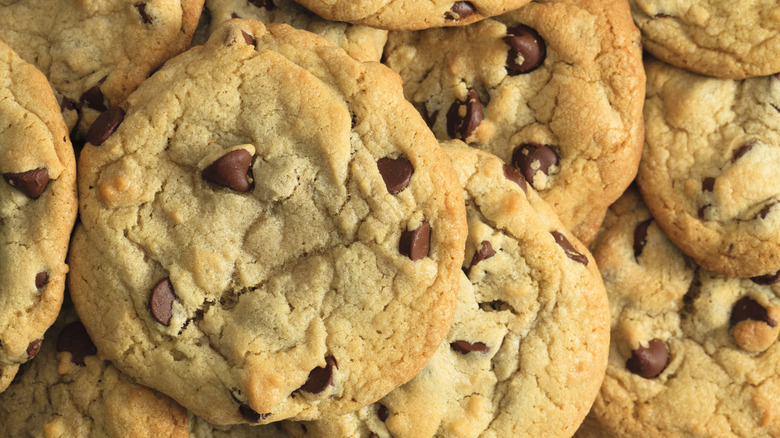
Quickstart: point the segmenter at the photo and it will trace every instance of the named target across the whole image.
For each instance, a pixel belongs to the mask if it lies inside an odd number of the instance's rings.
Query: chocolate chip
[[[379,437],[376,433],[372,432],[371,432],[368,438],[379,438]]]
[[[421,114],[428,127],[431,128],[433,127],[435,123],[439,113],[438,109],[432,113],[430,113],[425,105],[422,106]]]
[[[773,274],[769,274],[761,276],[752,277],[751,280],[755,283],[761,285],[771,285],[780,281],[780,270]]]
[[[97,111],[103,112],[107,110],[104,101],[104,96],[100,88],[100,87],[107,77],[103,77],[98,83],[84,92],[80,98],[80,102],[79,106],[82,107],[86,104],[88,107]]]
[[[12,186],[23,193],[31,199],[37,199],[44,192],[50,180],[47,168],[39,168],[19,173],[4,173],[3,178]]]
[[[636,349],[632,351],[632,356],[626,362],[626,368],[631,372],[647,379],[653,378],[659,375],[665,368],[668,362],[668,350],[664,342],[657,339],[652,339],[648,344],[647,348],[640,346]]]
[[[36,274],[35,280],[35,284],[37,289],[41,289],[45,287],[47,284],[49,280],[49,276],[47,272],[43,271]]]
[[[408,256],[412,261],[416,261],[428,256],[430,247],[430,238],[431,230],[428,222],[422,222],[417,229],[404,231],[401,236],[399,244],[399,252],[404,255]]]
[[[239,404],[239,413],[248,421],[252,423],[256,423],[263,419],[264,419],[271,415],[267,413],[258,413],[245,404]]]
[[[467,354],[471,352],[487,353],[491,350],[487,345],[481,342],[477,342],[473,344],[463,340],[456,340],[450,344],[451,348],[455,351],[462,354]]]
[[[705,218],[706,214],[706,212],[711,206],[711,204],[705,204],[697,211],[697,215],[700,220],[706,221],[707,219]]]
[[[756,141],[750,141],[739,148],[734,154],[732,161],[733,162],[737,161],[740,158],[749,152],[757,143]]]
[[[757,216],[758,217],[762,219],[764,219],[769,213],[772,208],[777,205],[780,204],[780,201],[776,200],[763,207],[760,211]]]
[[[504,42],[510,46],[507,58],[506,67],[510,76],[531,72],[538,68],[544,62],[546,55],[546,46],[544,41],[538,33],[533,29],[527,26],[521,24],[507,29],[507,36],[503,37]],[[518,63],[518,57],[522,57],[521,63]]]
[[[414,169],[410,161],[404,156],[400,156],[394,159],[387,157],[380,158],[377,162],[378,169],[385,183],[387,189],[390,194],[397,194],[407,187],[414,172]]]
[[[28,358],[28,360],[33,358],[39,351],[41,347],[43,339],[38,339],[31,341],[27,348],[26,351]]]
[[[252,185],[249,179],[249,170],[252,160],[252,155],[246,149],[235,149],[219,158],[208,166],[202,172],[203,178],[216,184],[241,192],[246,192],[252,189]]]
[[[634,251],[635,259],[640,256],[646,243],[647,231],[652,221],[652,218],[639,223],[636,227],[634,233],[634,240],[633,247]]]
[[[90,127],[87,133],[86,138],[88,142],[95,146],[100,146],[107,138],[113,134],[122,122],[125,116],[125,111],[119,107],[112,107],[98,116]]]
[[[454,101],[447,113],[447,129],[450,137],[466,140],[477,128],[481,124],[483,117],[482,109],[483,105],[474,89],[468,89],[466,103],[458,100]],[[464,114],[461,114],[461,110],[464,110]]]
[[[751,298],[746,296],[738,300],[734,305],[730,321],[732,327],[738,323],[745,320],[750,320],[764,322],[771,327],[776,327],[778,322],[768,316],[768,311],[760,304]]]
[[[516,184],[520,186],[523,192],[527,193],[527,184],[525,179],[521,172],[516,168],[506,164],[504,164],[503,167],[504,176],[511,181],[515,182]]]
[[[333,384],[333,368],[338,366],[333,356],[327,356],[325,359],[326,363],[325,367],[317,367],[312,370],[311,371],[305,384],[299,388],[303,391],[311,393],[319,393],[326,389],[329,386]]]
[[[60,104],[61,111],[71,111],[75,109],[75,108],[72,102],[67,98],[63,96],[61,101]]]
[[[272,0],[249,0],[249,4],[250,3],[259,8],[264,8],[270,10],[274,9],[275,6]]]
[[[449,11],[445,13],[445,19],[452,20],[457,20],[469,17],[477,12],[476,9],[472,3],[468,1],[456,1],[453,5]]]
[[[172,284],[169,278],[165,278],[157,283],[151,291],[147,307],[151,312],[153,316],[157,321],[165,326],[169,326],[172,315],[172,307],[173,303],[176,298]]]
[[[81,321],[76,321],[67,325],[60,333],[57,340],[57,351],[60,352],[66,351],[72,353],[71,362],[76,365],[83,366],[85,365],[84,357],[98,354],[97,350]]]
[[[380,421],[385,422],[389,416],[389,409],[380,403],[377,408],[377,414]]]
[[[138,10],[143,22],[143,23],[148,24],[152,23],[152,19],[147,13],[145,10],[146,4],[144,3],[139,3],[134,6],[138,9]]]
[[[582,254],[577,251],[563,234],[556,231],[551,232],[555,240],[555,241],[564,251],[568,258],[582,264],[586,266],[588,265],[588,258]]]
[[[533,187],[534,177],[538,171],[548,175],[550,167],[557,166],[559,162],[559,158],[551,146],[543,144],[533,143],[522,143],[513,150],[512,157],[512,165],[518,169],[523,175],[527,181],[529,181]]]
[[[242,17],[237,14],[238,13],[233,12],[232,14],[231,12],[231,18],[234,19],[240,18]],[[230,45],[229,43],[228,45]]]
[[[246,32],[242,30],[242,34],[244,38],[246,44],[249,45],[255,46],[256,45],[256,41],[251,35]]]
[[[467,276],[470,272],[471,268],[478,263],[486,259],[493,257],[496,253],[489,241],[485,240],[481,242],[480,249],[475,252],[469,266],[466,271]]]
[[[702,189],[703,191],[712,192],[714,188],[715,178],[711,177],[706,177],[702,182]]]

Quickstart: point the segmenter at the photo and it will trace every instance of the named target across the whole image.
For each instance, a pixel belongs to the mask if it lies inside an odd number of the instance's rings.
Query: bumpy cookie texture
[[[150,0],[136,1],[114,0],[84,1],[70,0],[0,0],[0,38],[18,52],[22,58],[36,66],[45,73],[56,93],[71,128],[76,124],[77,112],[81,114],[81,127],[84,131],[100,112],[123,101],[151,72],[169,58],[185,50],[189,46],[204,0]]]
[[[317,16],[291,0],[206,0],[206,6],[210,12],[212,30],[225,20],[236,18],[246,18],[258,20],[265,24],[276,23],[285,23],[297,28],[306,30],[316,33],[335,45],[342,48],[351,56],[361,61],[379,61],[387,38],[387,31],[363,25],[353,25],[348,23],[325,20]]]
[[[0,391],[8,386],[19,365],[35,356],[44,333],[55,320],[61,306],[68,267],[65,263],[68,241],[77,213],[76,184],[76,165],[68,131],[52,91],[44,75],[33,66],[24,61],[6,45],[0,42],[0,176],[0,301]]]
[[[516,11],[463,28],[430,30],[410,33],[390,33],[385,62],[403,77],[406,97],[416,106],[440,139],[459,138],[473,146],[488,151],[519,168],[527,180],[555,210],[563,222],[584,244],[592,241],[607,209],[634,178],[641,153],[643,134],[642,110],[645,77],[642,66],[638,31],[631,20],[628,6],[623,1],[560,0],[534,2]]]
[[[127,373],[170,396],[214,424],[265,423],[289,417],[310,419],[349,412],[378,399],[422,369],[446,334],[453,315],[466,230],[463,200],[453,168],[413,107],[404,100],[399,76],[379,63],[360,63],[318,36],[283,25],[265,25],[251,20],[228,20],[207,42],[170,61],[127,99],[127,106],[96,119],[92,139],[80,158],[81,224],[72,242],[70,286],[78,312],[103,353]]]
[[[63,313],[48,333],[35,359],[24,365],[14,382],[0,397],[0,433],[4,437],[111,437],[188,438],[187,411],[167,397],[137,384],[116,368],[96,355],[96,349],[71,307],[64,306]]]
[[[755,437],[780,435],[780,419],[777,408],[780,394],[780,344],[777,340],[780,320],[780,283],[777,279],[764,281],[721,276],[698,267],[668,240],[643,204],[637,192],[632,189],[609,210],[603,230],[594,244],[594,256],[599,264],[607,290],[612,314],[612,339],[606,377],[589,418],[615,437],[639,436],[648,437],[726,436]]]
[[[436,27],[463,26],[519,8],[531,0],[475,0],[467,1],[445,0],[429,0],[425,1],[413,0],[294,0],[319,15],[331,20],[359,23],[378,28],[392,30],[418,30]]]
[[[774,274],[780,270],[780,134],[780,77],[772,76],[735,81],[703,77],[667,65],[656,60],[648,60],[646,64],[648,80],[645,116],[647,129],[646,144],[638,178],[643,195],[654,216],[671,240],[706,269],[733,276],[748,277]]]
[[[523,181],[517,172],[494,156],[454,141],[442,147],[452,160],[463,186],[469,229],[459,295],[458,306],[451,330],[426,368],[411,381],[392,392],[377,403],[340,418],[287,425],[293,436],[303,437],[570,437],[584,418],[596,395],[605,369],[608,350],[609,316],[605,290],[597,268],[586,248],[567,231],[549,207]]]
[[[189,420],[190,438],[288,438],[289,436],[283,428],[281,422],[265,425],[246,425],[220,426],[212,425],[199,417],[191,415]]]
[[[775,0],[710,0],[693,2],[677,0],[629,0],[633,17],[637,25],[641,30],[644,47],[655,56],[675,66],[705,75],[722,78],[739,79],[756,76],[764,76],[780,72],[780,59],[777,55],[780,51],[780,4]]]

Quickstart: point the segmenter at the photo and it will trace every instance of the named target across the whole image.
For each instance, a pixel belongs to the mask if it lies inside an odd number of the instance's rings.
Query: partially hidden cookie
[[[45,331],[53,324],[61,307],[68,268],[65,262],[69,239],[77,214],[76,167],[73,149],[55,97],[44,75],[33,66],[24,61],[0,40],[0,176],[0,301],[0,392],[10,383],[19,365],[31,359],[37,352]]]
[[[370,27],[365,25],[344,23],[322,19],[296,3],[292,0],[206,0],[205,4],[210,14],[212,30],[225,20],[236,18],[245,18],[258,20],[265,24],[276,23],[285,23],[297,28],[306,30],[316,33],[335,45],[342,48],[351,56],[360,61],[379,61],[387,38],[387,31]]]
[[[628,437],[727,437],[763,437],[780,435],[780,417],[776,406],[780,389],[780,344],[777,339],[780,328],[780,284],[777,277],[751,280],[722,276],[697,266],[668,240],[641,200],[636,190],[629,190],[610,210],[593,248],[607,290],[612,316],[611,346],[605,380],[587,422],[596,422],[602,431],[601,436]],[[600,430],[591,424],[588,432]]]
[[[209,423],[199,417],[191,415],[189,421],[189,438],[288,438],[289,436],[283,428],[281,422],[264,425],[252,425],[244,424],[228,426],[217,426]]]
[[[494,156],[453,141],[442,146],[452,160],[463,187],[469,227],[457,310],[451,330],[425,369],[411,381],[392,392],[377,403],[345,416],[311,422],[285,424],[293,436],[310,438],[361,437],[570,437],[586,415],[597,393],[605,369],[609,342],[609,318],[606,294],[598,269],[586,248],[568,232],[549,207],[526,183],[520,173]]]
[[[648,79],[645,109],[646,143],[638,175],[638,179],[644,198],[658,223],[673,242],[704,268],[730,276],[749,277],[774,274],[780,270],[780,124],[780,76],[769,76],[738,81],[710,78],[687,72],[649,58],[646,64]]]
[[[35,359],[25,364],[12,385],[0,397],[0,434],[4,437],[108,437],[115,438],[138,437],[161,438],[185,438],[189,437],[187,412],[168,397],[139,385],[108,362],[99,357],[95,347],[71,306],[63,306],[63,313],[47,334]]]
[[[642,34],[643,44],[647,51],[666,62],[693,72],[720,78],[739,79],[756,76],[764,76],[780,72],[780,10],[780,4],[775,0],[707,0],[694,2],[657,0],[629,0],[633,17]]]
[[[325,19],[368,25],[372,27],[391,30],[416,30],[449,26],[464,26],[488,17],[499,15],[527,4],[531,0],[476,0],[466,1],[444,0],[429,0],[425,1],[413,0],[294,0]]]
[[[103,354],[140,382],[166,393],[197,414],[214,424],[266,423],[290,417],[309,419],[349,412],[378,399],[422,369],[448,331],[454,310],[466,231],[465,211],[457,177],[430,130],[403,96],[399,76],[377,62],[360,63],[316,35],[284,25],[265,25],[251,20],[230,20],[214,32],[206,46],[196,46],[168,63],[118,107],[96,120],[80,159],[81,221],[72,243],[70,289],[82,320]]]
[[[386,52],[386,63],[403,77],[405,96],[419,109],[439,139],[459,138],[473,146],[490,152],[519,169],[529,182],[554,209],[563,222],[585,244],[594,238],[608,206],[617,199],[635,176],[641,152],[643,137],[642,108],[645,86],[638,32],[632,21],[628,7],[624,1],[548,0],[534,2],[516,11],[462,28],[434,29],[418,32],[391,32]]]

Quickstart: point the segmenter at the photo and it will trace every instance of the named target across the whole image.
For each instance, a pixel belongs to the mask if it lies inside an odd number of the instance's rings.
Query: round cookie
[[[635,190],[629,190],[609,211],[602,231],[594,244],[594,256],[601,270],[607,291],[612,315],[612,335],[606,378],[587,421],[596,421],[611,437],[653,437],[728,436],[751,437],[780,436],[780,418],[777,414],[777,402],[780,391],[780,345],[777,341],[780,315],[780,284],[775,277],[755,280],[721,276],[698,267],[667,239]]]
[[[531,0],[475,0],[467,1],[445,0],[430,0],[426,1],[412,0],[295,0],[321,17],[331,20],[362,24],[381,29],[396,30],[415,30],[451,26],[463,26],[519,8]]]
[[[709,76],[731,79],[742,79],[755,76],[764,76],[780,72],[780,16],[780,4],[775,0],[708,0],[693,2],[657,0],[629,0],[633,17],[637,25],[641,29],[644,48],[663,61],[687,70]]]
[[[457,310],[451,330],[425,369],[411,381],[395,390],[378,402],[346,416],[312,422],[286,424],[293,437],[369,437],[570,437],[586,415],[597,393],[606,366],[609,318],[606,294],[598,269],[586,248],[567,231],[549,207],[526,184],[521,174],[494,156],[454,141],[442,146],[458,171],[466,202],[469,228],[463,270]]]
[[[425,123],[403,96],[399,76],[377,62],[360,63],[316,35],[284,25],[268,25],[250,20],[230,20],[214,32],[206,45],[193,48],[168,63],[116,109],[103,114],[90,129],[89,141],[80,158],[81,222],[72,241],[70,289],[79,314],[104,355],[140,382],[164,392],[212,424],[266,423],[290,417],[309,419],[349,412],[377,400],[421,370],[447,333],[453,314],[466,230],[463,200],[456,175]]]
[[[749,277],[772,274],[780,270],[780,122],[780,77],[772,76],[736,81],[703,77],[648,58],[646,65],[648,79],[645,109],[646,139],[638,179],[644,198],[657,221],[672,241],[704,268],[730,276]]]
[[[322,19],[291,0],[205,0],[206,7],[210,12],[212,31],[222,22],[232,18],[246,18],[258,20],[265,24],[276,23],[285,23],[297,28],[306,30],[316,33],[335,45],[342,48],[351,56],[360,61],[379,61],[382,55],[383,49],[387,39],[387,31],[363,25],[354,25],[347,23],[331,21]]]
[[[69,237],[77,214],[76,165],[68,131],[48,82],[42,73],[26,62],[0,41],[0,159],[0,283],[0,392],[10,384],[18,366],[35,356],[44,333],[54,322],[61,306],[68,267],[65,263]]]
[[[96,355],[96,349],[71,307],[66,306],[58,320],[47,334],[35,359],[24,365],[14,382],[0,397],[0,435],[7,437],[108,437],[115,438],[138,437],[161,438],[185,438],[189,437],[187,412],[169,398],[137,384],[116,368]]]
[[[589,244],[595,236],[608,206],[617,199],[634,178],[641,154],[643,135],[642,109],[645,82],[638,31],[632,22],[628,7],[623,1],[549,0],[534,2],[516,11],[463,28],[439,29],[405,33],[391,32],[385,56],[387,64],[402,75],[406,96],[421,112],[439,139],[459,138],[518,167],[536,190],[554,209],[565,225],[584,243]]]

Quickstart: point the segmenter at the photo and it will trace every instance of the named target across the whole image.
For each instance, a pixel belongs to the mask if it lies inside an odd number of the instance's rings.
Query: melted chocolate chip
[[[512,157],[512,165],[518,169],[523,175],[528,182],[533,186],[534,177],[538,171],[548,175],[550,167],[557,166],[559,162],[559,158],[551,146],[543,144],[533,143],[522,143],[513,150]]]
[[[587,257],[577,251],[563,234],[556,231],[551,232],[555,240],[555,241],[564,251],[568,258],[574,261],[582,264],[587,266],[589,262]]]
[[[634,233],[634,241],[633,246],[635,258],[638,258],[641,254],[646,243],[647,231],[652,221],[652,218],[639,223],[636,227]]]
[[[456,1],[453,5],[449,11],[445,15],[445,19],[452,20],[457,20],[466,18],[476,13],[476,9],[472,3],[468,1]]]
[[[312,370],[311,371],[305,384],[299,388],[303,391],[311,393],[319,393],[326,389],[329,386],[333,384],[333,367],[337,368],[337,364],[335,359],[332,355],[325,358],[326,363],[325,367],[317,367]]]
[[[503,37],[504,42],[510,46],[507,57],[506,67],[508,75],[512,76],[531,72],[538,68],[544,61],[546,56],[546,44],[539,34],[533,29],[524,25],[517,25],[507,29],[507,36]],[[522,57],[522,61],[518,63],[518,57]]]
[[[780,201],[776,200],[772,202],[763,207],[758,214],[757,217],[762,219],[766,218],[766,217],[769,213],[776,205],[780,204]]]
[[[458,100],[454,101],[447,113],[447,129],[450,137],[466,140],[477,128],[481,124],[483,117],[482,109],[483,105],[474,89],[468,90],[466,103]],[[461,110],[465,108],[465,114],[461,114]]]
[[[119,107],[112,107],[98,116],[90,127],[87,133],[86,138],[88,142],[95,146],[100,146],[107,138],[113,134],[122,122],[125,116],[125,111]]]
[[[383,405],[379,403],[377,410],[377,415],[380,420],[380,421],[385,422],[389,416],[389,409]]]
[[[752,277],[751,280],[755,283],[761,285],[770,285],[776,283],[780,280],[780,270],[773,274],[769,274],[761,276]]]
[[[165,278],[157,283],[151,291],[147,307],[157,321],[165,326],[169,326],[172,315],[172,307],[173,303],[176,298],[172,284],[169,278]]]
[[[733,159],[732,157],[732,162],[736,161],[749,152],[757,143],[756,141],[750,141],[739,148],[734,154]]]
[[[202,177],[208,181],[240,192],[246,192],[252,189],[252,185],[249,179],[249,170],[252,160],[252,156],[246,149],[235,149],[216,160],[208,166],[202,172]]]
[[[387,157],[380,158],[377,162],[378,169],[385,183],[387,189],[390,194],[397,194],[407,187],[414,172],[414,169],[410,161],[404,156],[400,156],[394,159]]]
[[[451,348],[455,351],[462,354],[467,354],[471,352],[487,353],[491,350],[487,345],[481,342],[477,342],[473,344],[463,340],[456,340],[450,344]]]
[[[97,111],[103,112],[107,110],[107,108],[104,102],[104,96],[100,88],[101,84],[107,79],[104,76],[98,83],[84,92],[80,98],[79,106],[81,107],[86,106]]]
[[[275,6],[272,0],[249,0],[249,4],[250,3],[259,8],[264,8],[270,10],[274,9]]]
[[[37,339],[35,340],[31,341],[26,350],[28,360],[33,358],[39,351],[41,347],[43,339]]]
[[[664,342],[657,339],[652,339],[648,344],[647,348],[640,346],[636,349],[632,351],[632,356],[626,362],[626,368],[631,372],[647,379],[653,378],[659,375],[665,368],[668,362],[668,350]]]
[[[138,9],[138,10],[143,22],[143,23],[148,24],[152,23],[152,19],[145,10],[147,4],[143,3],[139,3],[134,6]]]
[[[36,274],[35,280],[35,284],[37,289],[41,289],[45,287],[47,284],[49,280],[49,276],[47,272],[43,271]]]
[[[19,173],[4,173],[3,178],[12,186],[23,193],[31,199],[37,199],[44,192],[50,180],[47,168],[39,168]]]
[[[83,325],[79,320],[66,325],[60,333],[57,340],[57,351],[62,352],[66,351],[72,353],[71,362],[76,365],[81,366],[85,365],[84,357],[98,354],[97,350]]]
[[[526,181],[524,177],[520,171],[514,167],[504,164],[503,167],[504,176],[511,181],[515,182],[516,184],[520,186],[524,193],[527,193],[527,185]]]
[[[430,238],[431,230],[428,222],[422,222],[417,229],[404,231],[401,236],[399,243],[399,252],[404,255],[408,256],[412,261],[416,261],[428,256],[430,247]]]
[[[745,320],[750,320],[764,322],[771,327],[776,327],[778,322],[768,316],[768,311],[760,304],[751,298],[746,296],[738,300],[734,305],[730,321],[732,327],[738,323]]]
[[[714,188],[715,178],[711,177],[708,177],[703,179],[702,184],[702,189],[703,191],[712,192]]]
[[[255,46],[256,45],[256,41],[251,35],[246,32],[242,30],[242,34],[244,38],[246,44],[249,45]]]
[[[478,263],[486,259],[493,257],[496,253],[489,241],[486,240],[481,242],[480,249],[475,252],[469,266],[466,271],[467,276],[470,272],[471,268]]]

